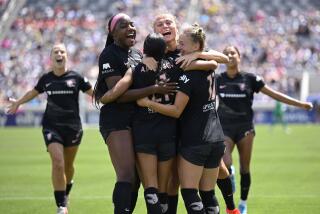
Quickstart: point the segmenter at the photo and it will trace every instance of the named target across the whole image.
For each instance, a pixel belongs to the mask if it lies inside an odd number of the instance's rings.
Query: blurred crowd
[[[50,49],[55,41],[63,41],[67,46],[69,57],[69,68],[80,72],[89,78],[93,85],[98,72],[97,62],[100,51],[104,48],[106,37],[106,27],[108,18],[113,14],[119,12],[125,12],[132,16],[138,31],[136,47],[141,48],[142,42],[147,34],[152,31],[152,22],[156,14],[165,11],[175,14],[182,27],[185,22],[197,22],[204,27],[207,33],[207,47],[221,51],[228,43],[237,46],[240,50],[242,58],[242,71],[255,72],[264,77],[265,81],[283,92],[295,97],[299,95],[300,88],[301,72],[305,71],[320,74],[320,11],[318,5],[313,5],[311,0],[302,0],[292,1],[295,4],[281,3],[291,1],[264,0],[254,2],[246,0],[199,0],[197,5],[192,10],[197,13],[194,17],[190,16],[190,0],[99,0],[94,3],[87,0],[72,1],[64,0],[55,1],[51,0],[37,1],[29,0],[20,12],[7,35],[0,43],[0,105],[8,97],[19,97],[27,90],[33,87],[41,74],[50,70]],[[38,105],[43,103],[41,96],[28,105]],[[7,0],[0,0],[1,11],[2,11]],[[262,96],[257,100],[262,102],[266,99]],[[219,71],[223,70],[224,66],[220,66]]]

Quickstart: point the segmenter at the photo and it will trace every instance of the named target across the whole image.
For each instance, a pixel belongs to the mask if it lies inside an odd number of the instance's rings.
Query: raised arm
[[[10,105],[8,107],[7,113],[10,114],[15,114],[21,104],[23,104],[31,100],[36,97],[39,93],[37,90],[33,89],[32,89],[22,96],[20,99],[16,100],[12,98],[9,98]]]
[[[312,109],[313,107],[312,103],[308,102],[304,102],[293,98],[289,96],[275,90],[266,85],[259,91],[273,98],[274,99],[286,104],[294,106],[308,110]]]
[[[138,105],[143,107],[147,107],[159,113],[170,117],[179,118],[186,106],[189,100],[189,97],[185,94],[181,92],[178,92],[176,95],[174,104],[172,105],[167,105],[155,102],[147,98],[144,98],[137,101]]]

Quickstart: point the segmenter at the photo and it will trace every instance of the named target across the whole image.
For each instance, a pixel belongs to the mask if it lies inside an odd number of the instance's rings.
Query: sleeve
[[[86,92],[88,90],[92,88],[92,86],[88,79],[85,77],[79,76],[79,88],[82,92]]]
[[[100,56],[99,61],[99,72],[101,73],[101,77],[104,79],[108,77],[115,76],[123,76],[123,74],[127,69],[125,65],[118,62],[121,60],[116,60],[115,56],[110,52],[108,53],[106,53]]]
[[[140,63],[133,69],[132,74],[132,84],[131,88],[133,89],[137,89],[140,88],[141,84],[141,82],[142,82],[144,81],[140,78],[142,78],[140,74],[142,69],[144,69],[144,67],[142,63]]]
[[[40,93],[43,93],[44,92],[45,84],[45,75],[41,76],[36,85],[34,88],[36,90]]]
[[[250,74],[250,77],[252,85],[253,91],[257,93],[265,86],[265,83],[262,77],[258,75],[252,74]]]
[[[191,96],[192,86],[192,81],[190,77],[191,76],[187,76],[189,75],[185,73],[183,74],[179,77],[178,83],[179,87],[179,89],[178,90],[185,94],[189,97]]]

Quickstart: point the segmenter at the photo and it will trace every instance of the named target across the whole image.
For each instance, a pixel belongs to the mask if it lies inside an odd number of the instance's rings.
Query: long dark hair
[[[99,67],[99,73],[93,91],[93,96],[92,94],[93,100],[92,98],[94,106],[98,109],[100,109],[99,101],[102,96],[103,96],[103,92],[107,90],[106,86],[103,83],[104,79],[102,78],[102,74]],[[108,31],[107,38],[105,46],[106,47],[114,43],[114,41],[110,28],[112,20],[115,16],[114,14],[109,20],[108,23]],[[100,61],[100,59],[98,60]],[[100,62],[98,63],[100,64]]]

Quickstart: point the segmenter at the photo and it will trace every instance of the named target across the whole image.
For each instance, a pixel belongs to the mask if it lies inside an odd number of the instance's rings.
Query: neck
[[[227,67],[227,71],[226,72],[228,76],[229,77],[233,78],[239,73],[239,69],[238,66],[234,66],[230,67]]]
[[[114,43],[121,48],[125,50],[129,50],[130,47],[125,46],[116,41]]]
[[[60,76],[64,74],[67,70],[65,67],[63,68],[53,68],[53,72],[56,76]]]
[[[175,51],[177,48],[177,42],[178,41],[174,40],[172,42],[171,40],[168,44],[167,42],[167,51]]]

